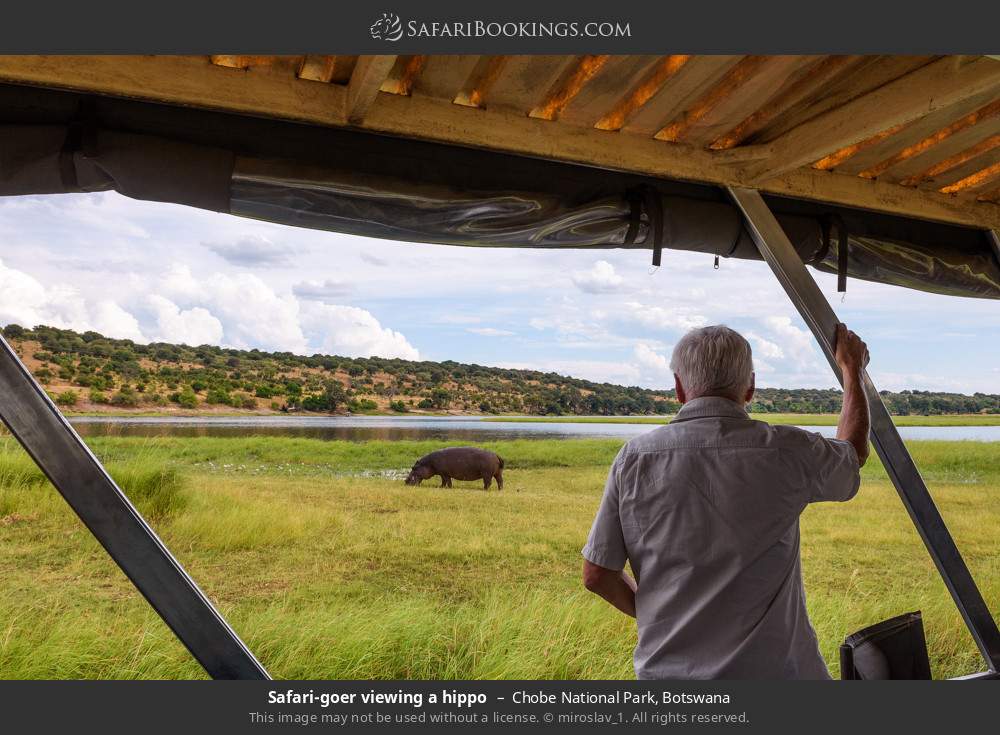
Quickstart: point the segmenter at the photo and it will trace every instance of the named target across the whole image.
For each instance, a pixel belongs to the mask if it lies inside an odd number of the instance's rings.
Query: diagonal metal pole
[[[0,335],[0,417],[86,526],[165,622],[211,676],[218,679],[270,679],[267,672],[169,551],[30,374],[6,340]]]
[[[1000,671],[1000,631],[910,455],[905,447],[882,399],[866,371],[863,377],[871,413],[871,441],[981,653],[992,672]],[[759,250],[813,334],[841,383],[842,376],[834,358],[834,342],[837,317],[778,222],[757,190],[729,187],[729,193],[744,215],[747,227]]]

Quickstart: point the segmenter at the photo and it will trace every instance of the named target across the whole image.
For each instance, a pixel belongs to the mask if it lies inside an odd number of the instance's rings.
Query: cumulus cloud
[[[356,357],[378,356],[419,359],[419,352],[401,333],[385,327],[369,312],[360,308],[299,299],[293,294],[281,294],[255,274],[243,273],[232,275],[217,273],[197,280],[186,266],[174,266],[162,280],[163,295],[187,306],[174,321],[185,320],[206,335],[216,328],[214,321],[222,327],[222,335],[214,340],[231,347],[286,351],[301,354],[317,352]]]
[[[419,353],[400,332],[384,327],[369,311],[350,306],[323,304],[314,302],[303,306],[303,324],[306,331],[312,338],[311,342],[318,345],[319,352],[355,357],[364,356],[396,357],[411,360],[420,360]]]
[[[291,294],[281,295],[256,275],[248,273],[232,275],[217,273],[201,278],[195,278],[187,266],[179,265],[172,268],[160,284],[160,294],[182,306],[191,307],[200,306],[219,319],[224,326],[224,341],[229,346],[244,349],[256,347],[266,350],[288,351],[303,354],[309,352],[309,345],[300,324],[300,302]]]
[[[512,336],[516,334],[514,331],[499,329],[488,327],[483,327],[481,328],[467,328],[466,331],[475,334],[482,336],[496,337],[507,336]]]
[[[668,354],[671,350],[667,349],[666,354],[656,351],[651,345],[641,341],[634,348],[633,355],[640,377],[638,382],[641,386],[662,389],[672,388],[673,372],[670,367]]]
[[[93,330],[105,335],[141,342],[149,341],[141,331],[138,321],[133,315],[111,300],[100,300],[89,309],[90,317],[87,321]]]
[[[131,339],[138,342],[159,341],[191,344],[215,344],[245,349],[256,348],[306,354],[322,352],[355,357],[372,355],[419,360],[419,352],[401,333],[384,326],[365,309],[298,299],[294,294],[278,292],[256,275],[245,273],[233,275],[217,273],[197,279],[185,265],[175,265],[157,279],[144,283],[147,294],[132,305],[143,322],[121,304],[109,299],[88,299],[70,286],[47,287],[26,272],[7,267],[0,260],[0,324],[15,323],[30,327],[42,324],[81,331],[93,330],[112,337]]]
[[[294,295],[302,299],[320,301],[332,301],[350,295],[354,290],[353,284],[344,280],[328,279],[324,281],[304,281],[294,285],[292,289]]]
[[[784,352],[780,346],[774,342],[766,339],[754,332],[748,331],[744,335],[751,344],[753,349],[755,363],[758,362],[758,356],[771,359],[784,359]]]
[[[605,260],[597,260],[589,271],[575,271],[572,275],[572,283],[582,291],[593,294],[617,293],[625,290],[625,283],[623,277],[617,274],[613,265]]]
[[[156,321],[156,336],[157,341],[194,345],[209,344],[221,344],[224,336],[224,330],[222,322],[203,307],[195,307],[182,311],[175,303],[160,295],[154,294],[147,298],[148,304],[154,313]]]
[[[243,237],[236,240],[223,242],[206,242],[202,244],[231,264],[244,267],[288,265],[291,261],[291,256],[294,252],[293,248],[287,245],[273,242],[264,236],[255,234]]]
[[[766,326],[777,336],[784,347],[784,349],[775,345],[784,357],[786,348],[788,354],[795,360],[811,360],[815,358],[814,341],[812,334],[807,329],[802,329],[792,324],[791,318],[786,316],[771,316],[764,319]]]
[[[73,286],[55,285],[48,288],[32,276],[22,271],[8,267],[0,259],[0,324],[16,323],[30,328],[42,324],[81,331],[94,330],[110,336],[142,342],[147,341],[140,328],[136,318],[111,299],[98,299],[89,303]]]
[[[634,353],[635,359],[644,367],[659,373],[671,374],[668,358],[652,349],[650,346],[644,343],[640,343],[635,346]]]
[[[625,311],[622,316],[630,320],[652,329],[675,329],[687,331],[707,325],[707,318],[692,307],[683,305],[668,308],[654,305],[647,305],[634,301],[625,303]]]

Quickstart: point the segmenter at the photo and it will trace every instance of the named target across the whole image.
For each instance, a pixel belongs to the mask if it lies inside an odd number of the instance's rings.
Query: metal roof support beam
[[[37,464],[99,542],[169,627],[211,676],[218,679],[270,679],[267,672],[173,556],[31,375],[8,343],[0,335],[0,418]]]
[[[353,71],[348,85],[346,99],[346,116],[349,124],[361,124],[379,93],[381,86],[385,81],[396,62],[397,56],[393,55],[383,55],[379,56],[360,56]]]
[[[993,672],[1000,670],[1000,632],[973,578],[910,455],[902,441],[876,388],[865,370],[863,377],[871,413],[871,441],[989,668]],[[731,187],[727,190],[744,215],[747,228],[764,258],[816,339],[840,382],[843,378],[834,358],[835,332],[838,318],[758,191],[751,189]]]

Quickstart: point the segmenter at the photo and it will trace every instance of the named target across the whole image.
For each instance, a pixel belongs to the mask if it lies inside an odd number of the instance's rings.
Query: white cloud
[[[8,267],[0,259],[0,324],[16,323],[26,327],[32,327],[42,324],[55,327],[74,329],[79,331],[94,330],[110,336],[142,342],[146,340],[135,317],[111,299],[100,299],[90,303],[73,287],[59,284],[47,288],[39,281],[25,272]]]
[[[194,326],[204,330],[212,329],[212,319],[221,325],[224,334],[215,340],[232,347],[285,351],[301,354],[318,352],[348,356],[374,356],[419,359],[419,352],[401,333],[385,327],[369,312],[361,308],[310,301],[301,301],[292,294],[281,294],[255,274],[241,273],[233,275],[215,273],[197,280],[186,266],[174,266],[162,281],[164,293],[190,308],[180,312]]]
[[[764,373],[775,373],[775,367],[769,362],[763,359],[761,359],[755,356],[753,362],[754,370],[755,374]],[[756,382],[759,386],[759,381]]]
[[[764,319],[765,323],[770,330],[780,337],[781,341],[793,359],[814,361],[817,354],[814,349],[814,338],[808,330],[799,328],[792,324],[791,318],[786,316],[771,316]],[[778,349],[783,352],[782,348]]]
[[[635,346],[634,355],[637,361],[644,367],[659,373],[668,374],[672,374],[669,363],[669,359],[665,356],[655,351],[648,345],[644,343],[640,343]]]
[[[753,348],[755,365],[758,361],[758,356],[771,359],[780,359],[784,358],[784,353],[781,347],[775,343],[762,337],[756,333],[748,330],[744,335],[751,344]]]
[[[264,350],[277,350],[305,354],[309,352],[309,345],[300,324],[300,303],[292,294],[280,295],[257,275],[246,273],[231,275],[216,273],[197,279],[186,266],[174,266],[162,282],[162,294],[182,307],[201,306],[213,314],[224,326],[224,340],[227,345],[242,349],[257,347]]]
[[[91,329],[105,335],[125,339],[130,339],[137,342],[144,342],[148,341],[140,329],[137,319],[130,313],[113,301],[105,299],[97,302],[90,310],[89,324]]]
[[[351,294],[354,290],[353,284],[345,280],[335,279],[328,279],[324,281],[307,280],[296,284],[292,287],[293,294],[302,299],[328,302]]]
[[[479,328],[467,328],[466,331],[477,335],[494,337],[509,336],[514,336],[516,333],[512,331],[487,327],[483,327]]]
[[[254,234],[242,237],[235,241],[219,242],[207,242],[203,243],[206,247],[231,264],[244,267],[288,265],[295,250],[287,245],[276,243],[261,235]]]
[[[662,389],[673,388],[673,372],[670,368],[670,361],[667,356],[658,352],[645,342],[640,342],[634,347],[633,355],[641,377],[638,382],[641,386]]]
[[[111,299],[88,300],[71,286],[57,286],[47,289],[36,278],[0,263],[0,322],[31,327],[42,324],[81,331],[94,330],[108,336],[146,342],[150,335],[154,340],[195,345],[207,343],[242,348],[287,351],[303,354],[322,352],[350,356],[382,356],[419,360],[419,351],[399,332],[383,326],[370,312],[360,308],[300,300],[291,294],[281,294],[256,275],[215,273],[197,279],[186,265],[175,265],[156,280],[141,283],[146,294],[134,304],[146,320],[144,330],[135,315]]]
[[[937,391],[966,393],[970,392],[969,380],[963,379],[951,378],[921,373],[908,372],[906,373],[872,370],[872,379],[879,390],[901,391],[909,389],[914,390]],[[985,391],[996,392],[997,388],[995,384],[991,388],[986,386]]]
[[[601,294],[622,292],[625,288],[624,279],[616,273],[614,266],[605,260],[598,260],[589,271],[575,271],[572,275],[572,283],[582,291],[592,294]]]
[[[303,323],[305,329],[313,338],[311,342],[317,345],[320,352],[354,357],[365,356],[396,357],[411,360],[420,360],[419,352],[401,333],[384,327],[369,311],[349,306],[312,303],[304,306]]]
[[[156,341],[187,344],[196,346],[203,344],[222,344],[224,335],[224,329],[221,321],[203,307],[195,307],[182,311],[175,303],[160,295],[155,294],[148,297],[148,304],[155,314],[156,322]]]
[[[690,306],[680,305],[673,307],[652,306],[632,301],[625,304],[626,311],[621,316],[651,329],[676,329],[686,331],[704,326],[708,323],[706,317]]]

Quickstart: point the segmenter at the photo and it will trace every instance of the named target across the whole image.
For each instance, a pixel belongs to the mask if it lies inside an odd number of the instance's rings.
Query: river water
[[[480,441],[517,439],[588,438],[630,438],[656,428],[655,424],[636,424],[510,421],[506,422],[486,421],[479,417],[337,416],[249,416],[245,417],[74,417],[69,419],[82,436],[129,436],[148,437],[171,436],[186,437],[279,436],[351,441],[417,439]],[[904,440],[951,440],[1000,441],[1000,426],[947,426],[943,427],[901,427],[899,431]],[[835,426],[802,427],[829,436],[834,436]]]

